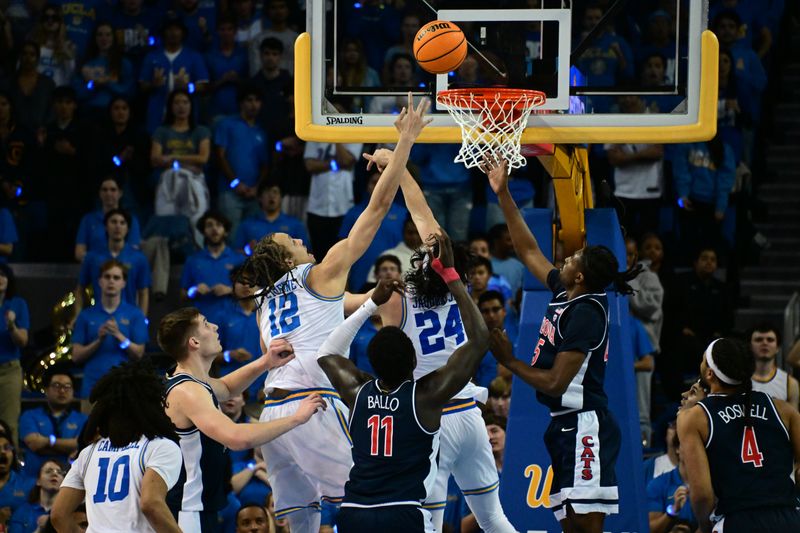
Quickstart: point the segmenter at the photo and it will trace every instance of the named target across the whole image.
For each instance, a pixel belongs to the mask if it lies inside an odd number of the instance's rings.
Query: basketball
[[[414,56],[422,69],[434,74],[445,74],[458,68],[466,57],[468,49],[467,42],[464,34],[458,26],[448,21],[436,20],[422,26],[414,38],[413,49]]]

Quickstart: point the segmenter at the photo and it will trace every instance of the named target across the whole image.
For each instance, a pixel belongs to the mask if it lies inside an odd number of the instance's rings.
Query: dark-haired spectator
[[[0,396],[0,420],[7,421],[12,433],[11,437],[15,443],[19,434],[17,430],[20,411],[20,401],[22,390],[22,372],[20,363],[21,351],[28,343],[29,337],[30,320],[27,302],[23,298],[16,296],[16,281],[13,270],[7,263],[0,263],[0,388],[3,392]]]
[[[153,45],[155,45],[160,23],[158,11],[149,5],[145,4],[144,0],[120,0],[114,7],[110,15],[110,20],[115,30],[118,42],[122,45],[123,51],[132,64],[135,74],[140,72],[143,59]]]
[[[138,306],[146,316],[149,306],[150,269],[146,258],[143,253],[131,246],[126,240],[131,224],[131,218],[127,211],[120,209],[112,209],[105,213],[104,222],[107,238],[107,244],[104,249],[87,253],[81,266],[79,277],[79,293],[83,294],[86,288],[93,286],[94,297],[96,302],[101,292],[101,279],[103,272],[103,265],[111,259],[115,259],[125,266],[126,273],[123,287],[120,291],[122,299],[127,303],[134,306]]]
[[[210,80],[208,89],[211,94],[211,99],[208,106],[208,113],[212,124],[220,117],[239,113],[239,108],[237,104],[237,87],[240,80],[246,79],[248,74],[247,59],[247,52],[236,40],[236,29],[234,20],[229,17],[224,17],[219,20],[216,31],[217,39],[205,55],[205,60],[208,68]]]
[[[373,69],[367,65],[363,44],[360,40],[352,38],[344,38],[341,44],[341,52],[338,65],[343,87],[379,87],[381,83],[380,75]],[[355,96],[353,100],[353,108],[359,112],[369,108],[371,98],[367,97]]]
[[[99,195],[101,207],[83,216],[81,220],[75,241],[75,260],[82,262],[88,251],[101,251],[108,246],[108,238],[105,225],[105,216],[110,210],[120,209],[120,203],[123,193],[120,183],[114,176],[108,176],[100,182]],[[138,248],[141,241],[141,232],[138,220],[135,216],[131,214],[131,224],[126,239],[126,243],[134,248]]]
[[[57,365],[46,370],[42,382],[45,391],[46,405],[24,411],[20,419],[20,438],[25,459],[24,473],[35,478],[42,464],[50,458],[65,462],[78,448],[78,437],[87,418],[82,412],[72,409],[75,382],[73,376],[65,366]]]
[[[362,256],[351,266],[348,284],[351,291],[358,291],[369,279],[375,276],[371,272],[382,252],[392,247],[403,239],[403,226],[408,216],[407,210],[396,202],[391,205],[369,246]],[[380,173],[376,171],[369,174],[367,178],[366,189],[361,201],[348,210],[339,229],[339,238],[346,238],[359,216],[364,210],[380,177]],[[402,272],[403,268],[401,263],[398,270]]]
[[[473,300],[477,304],[482,294],[489,290],[488,287],[489,281],[492,275],[492,268],[490,259],[480,256],[476,256],[470,260],[467,274],[467,278],[469,282],[469,290]],[[507,297],[503,302],[508,301]]]
[[[307,225],[311,241],[311,246],[317,261],[321,261],[329,249],[337,242],[339,229],[347,212],[354,204],[353,186],[355,165],[361,155],[362,143],[337,144],[331,143],[307,142],[305,148],[304,156],[306,170],[312,175],[307,210]]]
[[[514,246],[507,225],[503,224],[499,224],[490,228],[488,236],[490,247],[490,253],[493,272],[503,277],[508,283],[511,289],[512,295],[514,298],[518,291],[522,288],[524,276],[526,271],[525,267],[514,255]]]
[[[251,73],[255,73],[262,68],[261,60],[262,56],[260,47],[265,38],[275,38],[283,44],[283,54],[281,59],[280,68],[285,70],[292,76],[294,69],[294,45],[299,33],[289,27],[290,8],[288,0],[266,0],[265,19],[261,26],[267,28],[250,41],[249,50],[249,65]]]
[[[401,266],[401,274],[403,274],[411,268],[411,259],[416,249],[423,245],[415,223],[409,214],[403,222],[402,231],[402,239],[391,248],[382,251],[379,255],[391,255],[395,256],[400,260]],[[372,283],[377,281],[374,272],[370,272],[366,281]]]
[[[245,256],[225,245],[230,229],[230,221],[221,212],[207,211],[197,223],[197,229],[203,234],[205,247],[188,258],[185,263],[181,279],[182,297],[191,299],[193,305],[212,322],[219,323],[222,319],[221,312],[232,291],[230,275],[232,270],[244,262]]]
[[[53,94],[54,120],[48,125],[44,147],[47,218],[50,260],[69,261],[73,255],[73,240],[78,228],[81,214],[89,210],[94,191],[95,184],[87,175],[88,133],[84,123],[77,118],[77,101],[74,89],[65,85],[56,89]]]
[[[753,49],[760,58],[765,58],[771,49],[773,42],[773,37],[769,19],[775,9],[782,10],[784,2],[770,2],[768,6],[752,0],[721,0],[709,3],[709,20],[713,21],[722,13],[735,13],[739,20],[739,25],[736,39],[743,46]]]
[[[754,372],[752,376],[752,390],[764,392],[774,399],[786,401],[796,409],[800,406],[800,387],[797,379],[790,375],[784,370],[778,367],[777,358],[781,343],[780,331],[778,327],[768,322],[761,322],[752,327],[747,333],[746,339],[756,363]]]
[[[261,96],[257,88],[248,84],[240,87],[237,94],[238,115],[224,119],[217,126],[214,133],[214,148],[220,170],[219,193],[219,209],[229,220],[234,234],[242,219],[258,213],[258,204],[256,200],[258,182],[266,177],[268,169],[267,135],[256,122],[262,105]]]
[[[229,272],[228,281],[232,287],[232,291],[229,297],[220,302],[219,321],[219,336],[223,351],[219,368],[220,377],[231,373],[261,355],[260,338],[260,330],[255,317],[256,309],[256,302],[252,295],[252,289],[240,281],[236,280],[239,265]],[[266,374],[254,380],[246,392],[253,401],[259,401],[259,394],[263,388]]]
[[[82,56],[77,49],[75,42],[69,38],[66,22],[70,18],[65,18],[60,7],[54,4],[48,4],[44,9],[41,18],[34,28],[30,38],[39,46],[39,52],[38,71],[53,80],[56,86],[61,86],[69,84],[75,71],[77,57]]]
[[[163,46],[149,53],[144,59],[139,80],[141,90],[148,96],[146,119],[146,132],[154,132],[165,116],[169,117],[170,113],[168,97],[176,90],[181,90],[189,94],[195,92],[203,92],[208,82],[208,72],[202,56],[196,51],[184,45],[186,34],[186,28],[180,21],[172,20],[166,22],[163,29]]]
[[[47,459],[35,473],[36,479],[36,484],[30,493],[28,502],[16,510],[10,519],[8,533],[35,533],[46,524],[51,507],[58,493],[66,472],[66,462],[51,459]]]
[[[513,300],[513,296],[509,283],[500,275],[492,271],[488,285],[488,290],[500,292],[505,298],[506,305]],[[469,241],[469,252],[475,256],[483,257],[490,260],[491,256],[489,250],[489,241],[487,236],[483,234],[479,234],[473,236]]]
[[[652,53],[645,56],[640,67],[641,70],[640,75],[642,87],[656,89],[660,88],[663,90],[673,86],[667,79],[667,68],[668,62],[665,56],[659,53]],[[645,94],[641,97],[645,105],[645,110],[622,111],[626,112],[672,113],[684,100],[684,96],[669,94]],[[674,56],[674,49],[672,53]]]
[[[284,53],[283,44],[277,39],[269,37],[262,40],[259,46],[261,61],[261,68],[251,79],[251,83],[257,87],[262,97],[262,105],[257,122],[267,134],[270,139],[281,139],[282,144],[286,144],[284,136],[293,136],[293,128],[289,122],[290,108],[289,101],[293,93],[293,78],[288,71],[280,67]]]
[[[489,331],[496,329],[506,330],[513,344],[516,342],[518,332],[516,326],[510,327],[508,316],[505,309],[505,301],[503,295],[496,291],[484,291],[476,302],[482,315],[484,321]],[[492,382],[497,376],[497,363],[488,350],[481,363],[475,376],[475,382],[479,385],[488,388]]]
[[[123,54],[122,46],[118,40],[110,23],[102,22],[95,27],[92,40],[89,44],[87,58],[80,70],[80,76],[76,76],[75,83],[79,99],[88,109],[92,117],[103,118],[113,98],[117,96],[131,97],[135,89],[135,76],[132,63]]]
[[[374,370],[369,360],[367,348],[370,342],[383,325],[379,314],[375,314],[361,326],[350,346],[350,358],[358,368],[373,375]],[[401,279],[401,262],[396,256],[389,254],[380,255],[375,261],[372,273],[376,280],[387,279]],[[362,286],[361,290],[365,292],[373,288],[376,283],[367,283]]]
[[[628,298],[630,310],[634,317],[641,321],[654,350],[658,352],[663,320],[664,289],[657,274],[650,269],[652,262],[649,258],[644,258],[640,261],[639,250],[636,240],[631,237],[626,237],[626,260],[627,268],[632,268],[637,264],[642,266],[642,270],[638,276],[629,283],[636,291]]]
[[[263,505],[255,503],[243,504],[236,514],[236,533],[270,533],[274,530],[272,526],[273,521]]]
[[[679,215],[682,245],[688,250],[696,250],[701,246],[708,244],[720,250],[727,248],[722,239],[721,223],[725,217],[731,191],[735,181],[736,165],[733,151],[718,135],[709,141],[671,145],[673,177],[680,208]]]
[[[641,65],[650,57],[657,54],[664,58],[664,78],[658,82],[664,82],[671,85],[675,82],[675,70],[676,66],[675,59],[675,26],[670,15],[667,11],[659,9],[649,14],[646,23],[646,30],[643,34],[644,42],[639,46],[635,47],[636,64]]]
[[[28,494],[35,485],[35,479],[24,474],[21,470],[16,448],[13,442],[13,438],[10,434],[0,433],[0,526],[6,526],[13,512],[26,503]]]
[[[403,15],[400,25],[400,38],[399,42],[387,50],[383,62],[384,65],[389,65],[396,54],[400,54],[413,55],[413,50],[414,38],[422,26],[420,16],[415,13],[407,13]],[[414,66],[415,70],[419,68],[416,64]]]
[[[507,378],[499,376],[489,384],[489,394],[487,402],[487,408],[491,410],[495,415],[502,416],[507,418],[509,414],[511,394],[511,377]]]
[[[621,221],[627,232],[636,236],[657,230],[660,204],[664,189],[664,174],[663,170],[664,152],[663,144],[606,144],[605,146],[609,162],[613,168],[614,195],[623,206]],[[637,95],[625,95],[618,98],[621,113],[645,113],[645,101]]]
[[[247,49],[253,41],[263,30],[263,22],[256,12],[255,0],[231,0],[229,6],[230,12],[236,22],[237,32],[236,41]]]
[[[217,10],[215,5],[203,6],[209,2],[201,2],[198,0],[177,0],[173,2],[173,10],[167,13],[167,16],[176,18],[181,21],[186,29],[185,45],[199,52],[205,52],[211,43],[217,28]]]
[[[22,46],[19,53],[19,59],[16,72],[8,81],[4,88],[14,104],[17,123],[40,136],[44,135],[40,130],[46,123],[49,116],[51,99],[55,86],[54,81],[38,72],[39,53],[39,46],[31,41],[27,41]]]
[[[140,309],[125,301],[122,296],[128,282],[128,273],[125,265],[118,260],[113,259],[106,261],[100,266],[98,280],[99,289],[95,291],[95,305],[82,310],[78,316],[73,329],[72,338],[72,361],[83,366],[83,378],[80,397],[87,400],[94,384],[113,367],[129,360],[138,360],[143,356],[145,345],[148,339],[147,320]]]
[[[394,55],[385,67],[384,86],[398,88],[407,88],[414,87],[416,84],[414,77],[414,61],[411,55],[403,53],[399,53]],[[369,114],[398,114],[406,105],[408,99],[404,96],[377,96],[372,98],[369,104]],[[423,96],[414,96],[414,105],[418,105]],[[415,162],[418,156],[415,149]],[[368,48],[372,48],[372,44]]]
[[[237,251],[242,251],[249,255],[248,250],[252,250],[258,241],[271,233],[281,232],[308,243],[309,239],[304,225],[299,219],[282,213],[282,200],[281,189],[277,184],[262,180],[258,185],[256,197],[261,210],[260,212],[243,220],[237,229],[233,244]]]
[[[50,0],[60,8],[66,30],[66,35],[75,45],[75,57],[80,58],[84,57],[94,28],[97,22],[105,17],[108,4],[102,0]]]

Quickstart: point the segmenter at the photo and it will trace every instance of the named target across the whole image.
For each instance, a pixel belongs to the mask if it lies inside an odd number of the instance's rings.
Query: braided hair
[[[138,361],[124,363],[108,372],[94,385],[89,399],[94,405],[86,424],[85,435],[98,435],[109,438],[113,447],[121,447],[137,441],[143,436],[152,439],[160,437],[179,442],[173,425],[166,413],[166,393],[164,381],[149,363]]]
[[[733,380],[741,381],[741,384],[735,386],[722,382],[724,387],[735,387],[735,394],[745,394],[745,426],[752,426],[752,419],[750,414],[752,398],[752,382],[751,378],[755,370],[755,360],[752,356],[748,347],[741,340],[730,338],[722,338],[715,342],[712,348],[713,359],[720,371]]]
[[[447,301],[449,292],[448,286],[432,268],[430,263],[439,254],[423,249],[419,249],[414,252],[411,259],[411,269],[405,274],[405,281],[408,292],[424,307],[436,307],[444,305]],[[466,275],[472,256],[466,247],[457,244],[453,247],[454,261],[454,266],[462,280],[466,284]]]
[[[268,292],[274,288],[275,283],[292,270],[288,262],[294,258],[287,249],[273,239],[273,234],[269,234],[260,240],[253,249],[252,253],[240,268],[237,277],[234,281],[253,287],[257,287],[264,290],[257,291],[253,297],[260,303],[263,292]]]
[[[628,283],[640,273],[643,267],[637,264],[625,271],[618,271],[619,263],[611,250],[604,245],[595,245],[584,248],[580,255],[580,270],[584,277],[589,292],[603,292],[608,285],[613,285],[615,291],[624,295],[633,294],[634,290]]]

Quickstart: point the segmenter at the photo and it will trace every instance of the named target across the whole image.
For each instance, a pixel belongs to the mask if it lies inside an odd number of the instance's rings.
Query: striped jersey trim
[[[140,450],[138,463],[140,468],[141,473],[143,474],[145,473],[145,469],[144,458],[146,451],[151,441],[148,439],[145,443],[141,450]]]
[[[341,429],[345,436],[349,444],[352,448],[353,443],[348,427],[348,422],[345,418],[343,414],[332,399],[330,401],[331,405],[335,412]]]
[[[488,493],[498,489],[499,485],[499,481],[498,481],[488,486],[476,489],[468,490],[462,490],[462,492],[465,496],[468,495],[478,495]]]
[[[313,290],[308,284],[306,279],[309,273],[314,265],[309,265],[304,271],[302,277],[302,285],[306,291],[311,296],[315,298],[323,301],[330,302],[341,300],[344,296],[344,292],[336,296],[331,297],[322,295]]]
[[[427,503],[422,506],[425,509],[442,509],[446,507],[446,501],[440,501],[442,502],[437,502]]]
[[[328,388],[314,388],[310,389],[299,389],[292,392],[285,397],[279,399],[267,397],[264,403],[264,407],[270,407],[280,405],[294,401],[300,400],[312,394],[316,393],[325,398],[334,398],[341,399],[338,393],[334,389]]]
[[[313,509],[319,511],[321,507],[319,503],[315,503],[307,506],[299,506],[287,508],[279,510],[276,510],[275,514],[276,518],[282,517],[292,513],[306,509]]]
[[[404,329],[408,316],[407,301],[404,295],[401,299],[401,318],[399,326],[400,329]]]
[[[342,503],[341,507],[368,508],[375,508],[395,506],[412,506],[419,507],[421,506],[420,502],[416,501],[399,501],[397,502],[390,502],[377,504],[367,505],[354,503],[350,502],[346,502]]]
[[[321,500],[327,502],[337,504],[342,502],[344,497],[343,496],[335,497],[323,496],[322,495]]]
[[[448,415],[474,408],[477,408],[477,404],[475,400],[469,399],[471,400],[462,400],[452,401],[445,405],[442,410],[442,415]]]

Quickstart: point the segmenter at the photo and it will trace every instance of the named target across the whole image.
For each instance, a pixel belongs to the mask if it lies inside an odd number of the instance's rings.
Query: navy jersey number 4
[[[443,329],[438,315],[435,310],[429,310],[415,314],[415,326],[420,329],[419,339],[422,355],[426,355],[445,349],[445,338],[454,337],[456,345],[461,344],[465,338],[465,334],[457,305],[450,306]]]
[[[281,294],[279,297],[268,300],[270,332],[271,336],[288,333],[296,329],[301,325],[300,321],[297,297],[294,293]]]

